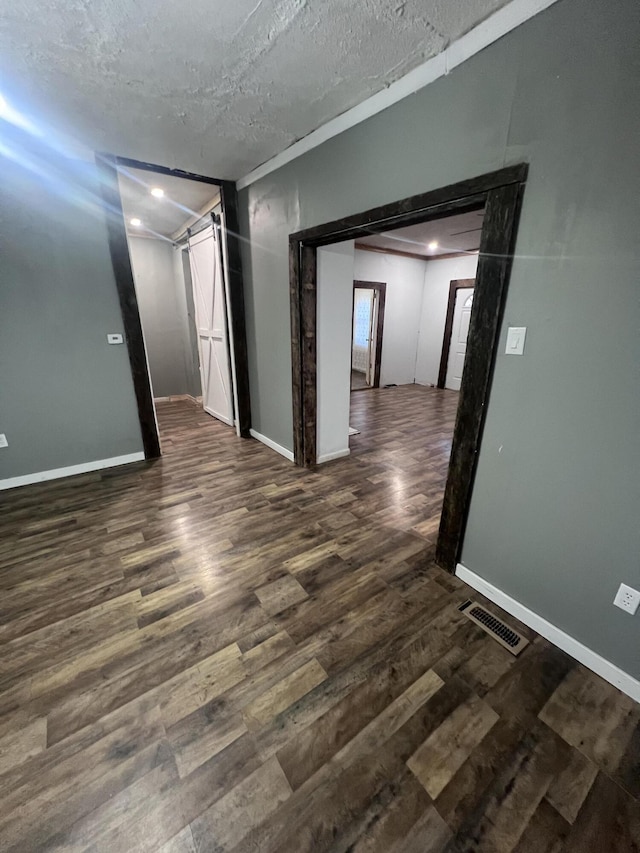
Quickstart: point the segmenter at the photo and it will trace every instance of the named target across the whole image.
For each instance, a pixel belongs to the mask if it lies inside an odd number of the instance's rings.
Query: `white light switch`
[[[123,344],[123,335],[118,333],[107,333],[107,339],[108,343],[113,345],[118,344]]]
[[[522,355],[524,351],[526,332],[526,327],[508,327],[505,354]]]
[[[0,448],[3,448],[8,447],[8,442],[5,434],[0,434]]]

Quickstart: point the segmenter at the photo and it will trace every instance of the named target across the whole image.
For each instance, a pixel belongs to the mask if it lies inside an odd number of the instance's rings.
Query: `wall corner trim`
[[[418,91],[441,77],[445,76],[462,63],[547,8],[558,0],[511,0],[440,53],[420,65],[396,81],[335,118],[328,121],[250,172],[236,182],[236,189],[240,191],[332,138],[353,127]]]
[[[250,435],[255,439],[284,457],[289,461],[294,462],[294,456],[293,452],[253,429],[250,429]]]
[[[133,453],[106,459],[98,460],[65,467],[38,472],[6,479],[0,480],[0,491],[18,487],[76,475],[128,464],[145,460],[145,455],[143,451]]]
[[[350,449],[346,448],[341,450],[319,455],[317,459],[317,464],[321,464],[332,461],[349,456],[350,454]]]
[[[539,615],[532,611],[504,592],[458,562],[455,575],[507,612],[534,630],[549,641],[636,701],[640,703],[640,682],[611,662],[606,659]]]

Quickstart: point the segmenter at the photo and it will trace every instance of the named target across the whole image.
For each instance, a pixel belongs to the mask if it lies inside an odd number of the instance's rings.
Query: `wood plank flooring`
[[[516,660],[456,609],[470,595],[483,599],[432,563],[457,398],[454,392],[406,386],[353,394],[351,456],[312,472],[298,469],[256,441],[243,441],[187,401],[158,404],[164,454],[162,461],[4,492],[0,498],[0,850],[9,851],[191,851],[405,853],[638,851],[640,847],[640,707],[522,625],[531,643]]]

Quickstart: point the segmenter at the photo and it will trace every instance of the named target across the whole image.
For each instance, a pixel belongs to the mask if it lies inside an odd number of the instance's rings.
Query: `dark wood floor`
[[[351,439],[352,455],[314,473],[297,469],[257,442],[237,440],[232,431],[185,402],[158,405],[165,455],[161,462],[6,492],[1,497],[0,850],[7,851],[296,851],[377,851],[381,853],[638,851],[640,835],[640,707],[527,629],[531,643],[517,660],[457,611],[471,590],[433,565],[432,556],[456,402],[456,393],[410,386],[354,394],[351,423],[363,432]]]
[[[352,370],[351,373],[351,390],[355,390],[366,389],[370,388],[366,380],[365,373],[360,371]]]

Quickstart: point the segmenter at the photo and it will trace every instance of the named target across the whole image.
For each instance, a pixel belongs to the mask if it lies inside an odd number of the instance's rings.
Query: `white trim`
[[[317,459],[317,464],[321,464],[345,457],[350,455],[350,447],[345,449],[320,455]]]
[[[32,484],[76,475],[94,471],[124,465],[146,459],[143,451],[134,453],[65,467],[52,469],[21,476],[0,480],[0,490],[5,490]]]
[[[554,4],[558,0],[512,0],[453,43],[443,51],[411,71],[379,92],[321,126],[247,174],[236,183],[238,191],[243,189],[332,138],[364,121],[442,77],[459,65],[545,9]]]
[[[202,404],[202,399],[196,399],[193,395],[187,394],[182,394],[178,395],[172,395],[168,396],[154,397],[154,403],[161,402],[173,402],[187,400],[194,403]]]
[[[294,461],[294,456],[293,452],[282,446],[265,436],[250,428],[250,435],[254,438],[292,462]]]
[[[456,566],[456,576],[522,622],[636,701],[640,703],[640,682],[627,673],[539,615],[529,609],[461,564]]]

